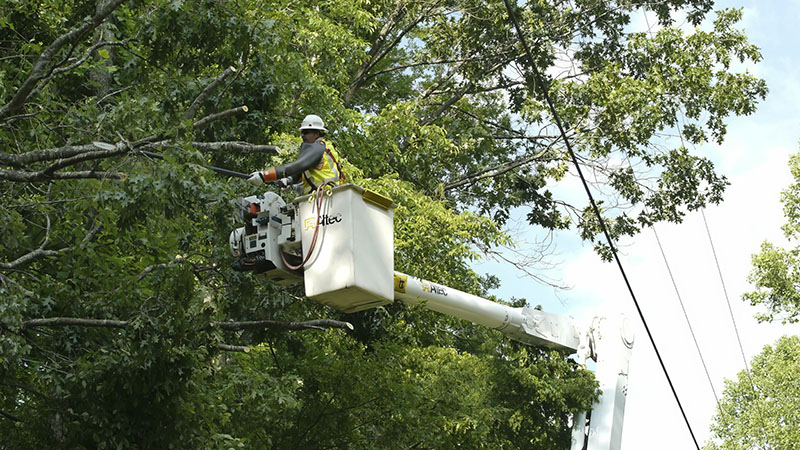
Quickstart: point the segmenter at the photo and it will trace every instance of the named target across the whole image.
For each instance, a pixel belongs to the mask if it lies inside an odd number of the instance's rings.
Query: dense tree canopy
[[[761,353],[754,358],[749,371],[740,372],[736,380],[727,380],[723,397],[712,428],[716,442],[708,443],[707,449],[746,449],[755,448],[788,449],[795,448],[800,440],[800,337],[793,336],[780,338],[773,346],[766,346]]]
[[[678,134],[686,145],[724,139],[726,116],[751,113],[767,90],[762,80],[734,70],[735,62],[759,61],[761,55],[738,28],[739,10],[712,12],[709,0],[524,2],[514,11],[534,52],[531,59],[523,53],[503,2],[466,0],[378,1],[45,0],[34,2],[0,0],[0,373],[0,447],[174,448],[562,448],[568,445],[570,415],[586,408],[597,395],[592,375],[561,355],[503,340],[498,333],[401,304],[347,316],[303,299],[302,287],[283,288],[231,270],[226,237],[235,224],[228,199],[255,193],[245,182],[222,179],[205,168],[210,165],[246,172],[291,160],[298,143],[296,124],[308,112],[324,116],[351,180],[388,195],[399,205],[395,214],[396,269],[482,295],[498,281],[474,272],[469,263],[485,251],[510,242],[503,228],[512,208],[523,207],[531,225],[545,230],[573,228],[594,243],[600,228],[584,206],[555,196],[548,186],[570,175],[568,159],[540,90],[529,76],[532,64],[548,77],[548,85],[581,162],[607,196],[601,207],[617,238],[658,220],[679,221],[685,212],[721,200],[726,181],[706,159],[663,137]],[[630,29],[631,20],[646,12],[660,25],[645,32]],[[143,156],[143,149],[163,153],[164,162]],[[684,10],[689,26],[674,23],[675,12]]]

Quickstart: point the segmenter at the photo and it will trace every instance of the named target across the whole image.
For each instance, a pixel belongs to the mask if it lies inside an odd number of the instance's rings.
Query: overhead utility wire
[[[542,94],[547,103],[556,124],[581,180],[595,214],[616,261],[653,348],[670,387],[696,448],[701,450],[673,384],[662,358],[642,312],[609,233],[581,170],[576,156],[568,139],[562,123],[548,92],[548,87],[535,65],[529,46],[508,0],[504,0],[504,3],[524,50],[529,60],[529,66],[542,90]]]
[[[740,351],[745,367],[745,373],[750,384],[752,391],[756,394],[756,387],[751,375],[749,365],[743,347],[740,335],[734,315],[724,279],[710,231],[703,209],[701,209],[701,213],[708,237],[714,259],[721,283],[733,326],[737,339]],[[766,428],[766,422],[759,408],[756,408],[757,414],[760,421],[761,430],[764,435],[765,443],[768,439],[768,434]],[[720,405],[720,414],[724,413]]]
[[[745,372],[751,388],[754,393],[756,392],[755,385],[751,375],[747,358],[743,347],[741,338],[733,311],[723,275],[708,223],[704,211],[705,207],[700,210],[715,263],[732,323],[740,352],[745,368]],[[765,441],[768,440],[768,434],[766,430],[766,422],[761,413],[760,409],[757,409],[758,416],[761,423],[761,430],[764,435]],[[680,129],[678,135],[681,141],[681,145],[685,147],[686,143],[684,141],[683,131]],[[648,31],[653,37],[649,22],[645,12],[644,17],[648,27]],[[718,399],[717,402],[720,415],[725,414]],[[714,389],[712,383],[712,390]]]
[[[715,248],[710,231],[708,223],[702,208],[701,213],[709,241],[713,256],[720,279],[724,295],[728,308],[740,351],[748,377],[750,373],[749,364],[744,351],[741,338],[738,329],[725,283]]]
[[[714,387],[707,365],[703,356],[693,328],[690,321],[676,282],[669,264],[663,247],[657,232],[654,226],[651,226],[667,270],[683,313],[692,338],[701,361],[704,370],[719,410],[722,411],[718,396]]]
[[[715,388],[712,380],[704,357],[701,350],[687,311],[686,309],[670,266],[664,249],[654,224],[650,226],[654,234],[661,254],[674,289],[686,322],[706,376],[712,391],[713,396],[717,405],[718,411],[722,412],[722,408]],[[646,10],[643,7],[643,14],[648,33],[651,39],[654,39],[652,28],[648,19]],[[678,129],[678,135],[681,141],[681,145],[685,147],[682,130]],[[647,212],[646,206],[644,211]]]
[[[755,392],[755,388],[743,347],[741,339],[731,305],[726,286],[717,255],[707,220],[704,213],[704,208],[700,209],[703,220],[721,284],[728,308],[740,351],[745,367],[745,372],[750,383],[751,389]],[[679,293],[665,254],[654,226],[651,227],[654,233],[672,281],[682,309],[693,338],[704,369],[716,401],[720,416],[727,414],[723,410],[707,368]],[[653,38],[652,28],[648,19],[646,10],[643,7],[643,14],[648,33]],[[760,411],[761,410],[757,410],[761,425],[761,429],[766,439],[767,435],[765,423]],[[683,130],[679,129],[678,134],[682,146],[687,147],[684,141]],[[684,117],[680,118],[683,122]]]

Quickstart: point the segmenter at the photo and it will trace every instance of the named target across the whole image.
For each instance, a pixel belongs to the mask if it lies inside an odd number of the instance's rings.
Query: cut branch
[[[133,142],[121,141],[114,144],[95,142],[88,144],[75,146],[69,145],[63,147],[31,151],[15,155],[0,152],[0,164],[16,167],[22,167],[32,163],[47,161],[53,161],[61,159],[67,159],[85,153],[95,152],[98,150],[113,151],[125,149],[135,149],[144,146],[146,146],[163,139],[162,135],[153,135]]]
[[[31,151],[16,155],[0,152],[0,163],[14,167],[21,167],[31,163],[43,161],[48,161],[71,157],[83,153],[97,150],[97,147],[92,144],[73,146],[70,145],[63,147],[51,149]]]
[[[111,150],[101,150],[82,153],[69,158],[61,159],[48,167],[41,172],[43,175],[50,176],[57,170],[82,162],[93,160],[101,159],[122,154],[128,152],[129,148],[126,146],[117,145],[115,149]]]
[[[226,351],[232,351],[237,352],[248,353],[252,350],[249,347],[245,346],[239,346],[220,343],[217,347],[221,350]]]
[[[228,110],[213,114],[207,116],[194,123],[193,126],[196,129],[201,129],[211,123],[215,121],[227,118],[231,116],[242,114],[248,111],[248,106],[241,106],[234,108]]]
[[[223,72],[217,78],[204,89],[193,102],[190,107],[185,113],[183,117],[184,120],[193,119],[201,105],[216,88],[229,76],[237,71],[235,67],[229,67]]]
[[[280,152],[280,147],[273,145],[263,145],[251,144],[246,142],[230,141],[222,141],[220,142],[192,142],[191,145],[200,150],[209,151],[230,151],[242,153],[259,152],[263,152],[276,153]]]
[[[32,151],[16,155],[0,152],[0,164],[20,168],[32,163],[59,160],[79,162],[81,160],[68,160],[72,158],[85,154],[91,154],[86,159],[97,159],[118,154],[122,154],[131,149],[150,149],[168,145],[177,142],[172,140],[163,140],[162,136],[155,135],[129,143],[122,141],[113,144],[97,143]],[[265,152],[276,153],[280,152],[280,147],[273,145],[261,145],[238,141],[220,141],[218,142],[192,142],[191,145],[200,150],[209,151],[230,151],[243,153],[258,152]],[[105,155],[99,154],[98,149],[110,152]]]

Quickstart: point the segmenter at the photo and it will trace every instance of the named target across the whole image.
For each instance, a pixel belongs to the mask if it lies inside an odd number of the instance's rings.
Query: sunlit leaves
[[[782,192],[781,200],[784,206],[785,223],[782,228],[793,247],[783,248],[767,241],[762,243],[760,253],[752,256],[752,270],[748,277],[755,290],[744,294],[743,299],[755,306],[762,306],[767,309],[756,314],[759,321],[781,320],[785,323],[794,323],[800,320],[800,250],[796,244],[800,222],[798,214],[798,205],[800,201],[800,155],[794,154],[790,160],[789,167],[794,178],[794,182]]]
[[[725,389],[712,425],[713,439],[705,448],[709,450],[747,448],[793,448],[800,438],[800,375],[800,339],[796,336],[784,336],[773,345],[765,346],[761,353],[752,359],[749,371],[740,371],[735,380],[725,380]]]

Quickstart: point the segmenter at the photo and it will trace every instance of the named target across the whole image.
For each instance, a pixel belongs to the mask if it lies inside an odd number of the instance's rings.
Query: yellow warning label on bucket
[[[405,293],[406,291],[407,281],[407,277],[406,275],[402,275],[394,274],[394,290],[401,293]]]

